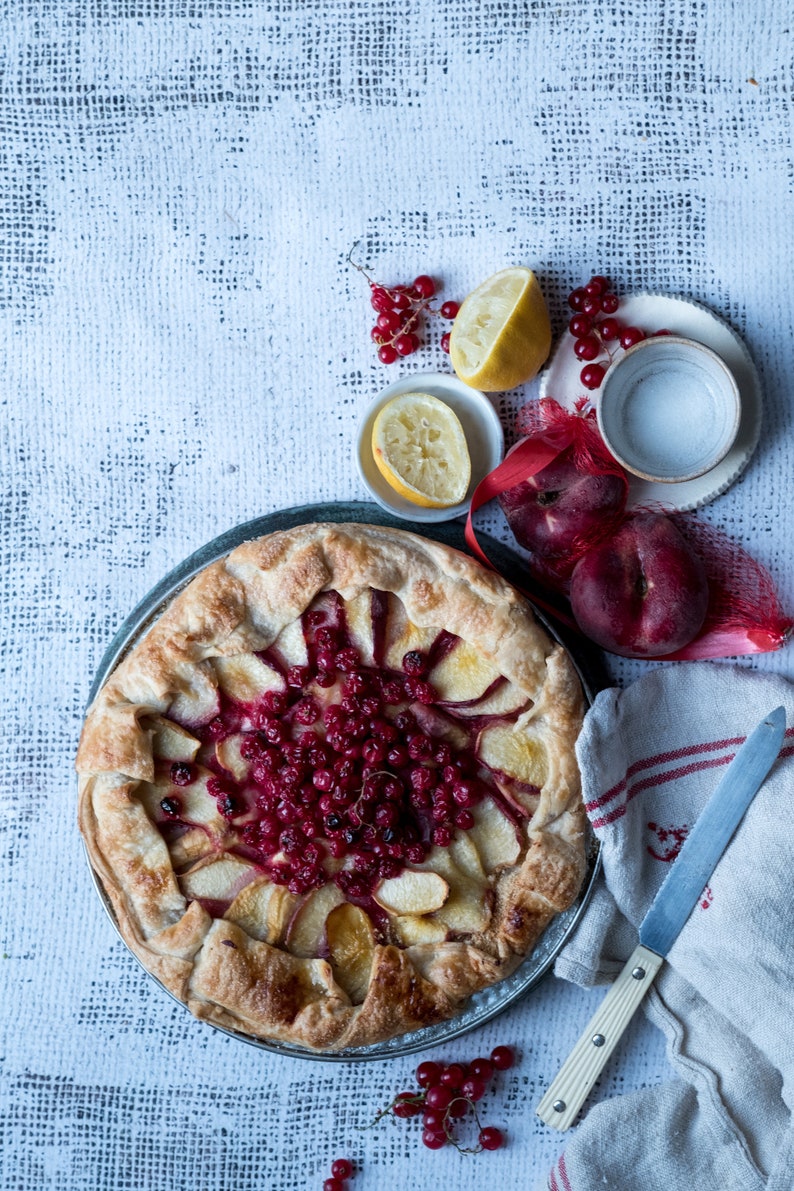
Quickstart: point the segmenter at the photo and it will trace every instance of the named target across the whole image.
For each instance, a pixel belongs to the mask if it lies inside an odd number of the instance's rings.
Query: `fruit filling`
[[[396,596],[375,590],[348,601],[327,591],[265,651],[212,659],[218,687],[198,722],[182,714],[178,704],[151,725],[158,774],[143,798],[168,843],[183,892],[217,917],[230,915],[242,924],[256,920],[255,937],[274,940],[290,908],[293,951],[301,952],[301,930],[309,953],[317,944],[316,919],[331,936],[335,912],[345,935],[371,928],[394,937],[405,943],[485,927],[488,874],[519,859],[523,827],[534,812],[545,776],[545,750],[525,732],[514,732],[515,720],[531,705],[526,693],[501,675],[463,640],[447,631],[413,625]],[[313,902],[302,928],[295,899]],[[362,911],[368,922],[347,922],[344,915]],[[438,921],[428,935],[426,918],[437,913]]]

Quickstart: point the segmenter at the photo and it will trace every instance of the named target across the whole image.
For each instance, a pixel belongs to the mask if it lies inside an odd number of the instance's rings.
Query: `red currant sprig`
[[[589,390],[596,390],[601,386],[607,369],[613,358],[613,353],[609,345],[617,342],[624,350],[646,338],[645,332],[634,326],[625,326],[615,315],[619,309],[620,301],[617,295],[610,290],[607,278],[602,275],[593,275],[585,286],[573,290],[568,297],[568,305],[574,313],[569,323],[569,331],[574,337],[574,354],[585,364],[580,374],[581,383]]]
[[[430,304],[436,293],[436,282],[427,274],[418,275],[410,285],[387,286],[372,279],[363,267],[352,259],[355,244],[347,259],[350,264],[365,277],[370,286],[372,307],[377,313],[376,323],[371,332],[371,338],[378,347],[378,357],[383,364],[393,364],[399,357],[413,354],[421,345],[419,334],[425,314],[436,315],[448,320],[455,320],[460,304],[447,300],[437,310]],[[441,336],[442,351],[449,352],[449,333]]]
[[[390,1114],[399,1119],[422,1116],[422,1142],[428,1149],[439,1149],[450,1143],[463,1153],[477,1153],[500,1148],[505,1142],[504,1132],[493,1126],[482,1127],[475,1105],[483,1098],[496,1072],[508,1070],[515,1062],[513,1050],[506,1046],[496,1046],[489,1057],[478,1057],[467,1064],[456,1062],[445,1065],[429,1060],[419,1064],[414,1075],[419,1089],[400,1092],[388,1107],[379,1113],[373,1124]],[[478,1128],[477,1147],[463,1147],[453,1131],[455,1122],[472,1112]]]
[[[323,1191],[348,1191],[348,1186],[347,1181],[354,1173],[352,1162],[346,1158],[338,1158],[333,1163],[331,1169],[331,1177],[324,1180],[323,1187]]]

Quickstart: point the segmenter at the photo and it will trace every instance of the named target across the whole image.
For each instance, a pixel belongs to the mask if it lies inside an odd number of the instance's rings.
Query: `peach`
[[[570,598],[574,615],[581,630],[602,648],[619,655],[638,658],[664,656],[684,647],[697,635],[705,619],[709,597],[708,584],[703,563],[670,519],[660,514],[642,513],[629,518],[611,538],[589,550],[576,565],[571,579]]]

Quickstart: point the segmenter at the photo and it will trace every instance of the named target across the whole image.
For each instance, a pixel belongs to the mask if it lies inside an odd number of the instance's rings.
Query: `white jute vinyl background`
[[[115,630],[145,593],[183,558],[232,525],[296,504],[367,499],[352,458],[357,425],[371,397],[402,372],[449,368],[434,325],[421,352],[388,369],[375,356],[367,283],[346,261],[351,248],[376,278],[393,284],[427,271],[443,283],[443,297],[459,299],[498,267],[521,262],[537,269],[557,333],[565,324],[565,294],[595,271],[608,273],[621,293],[647,289],[690,296],[716,310],[744,336],[764,381],[764,425],[760,446],[741,480],[702,512],[769,566],[788,609],[794,605],[791,547],[792,273],[791,6],[773,0],[95,0],[4,0],[0,5],[0,356],[3,670],[0,907],[0,1186],[5,1190],[291,1191],[321,1187],[333,1158],[346,1153],[359,1164],[353,1191],[405,1191],[421,1185],[523,1188],[552,1166],[563,1142],[534,1116],[534,1107],[600,997],[550,977],[523,1004],[438,1055],[471,1058],[501,1041],[517,1047],[520,1062],[501,1078],[483,1116],[509,1133],[506,1149],[476,1157],[422,1149],[415,1122],[361,1129],[411,1079],[416,1057],[342,1067],[261,1053],[196,1022],[146,978],[115,935],[92,886],[75,825],[74,752],[92,676]],[[596,1099],[669,1079],[662,1036],[639,1016],[604,1075]],[[511,443],[513,412],[537,391],[535,385],[495,399]],[[791,652],[740,663],[791,676]],[[500,513],[487,508],[477,524],[509,541]],[[648,667],[612,661],[613,681],[623,685]]]

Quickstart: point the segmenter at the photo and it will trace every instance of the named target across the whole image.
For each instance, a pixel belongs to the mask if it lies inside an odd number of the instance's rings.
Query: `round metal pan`
[[[597,840],[589,833],[587,844],[587,873],[581,891],[571,907],[553,919],[526,960],[509,977],[471,997],[462,1011],[450,1020],[372,1045],[329,1052],[320,1052],[294,1044],[263,1039],[219,1026],[212,1027],[258,1048],[286,1056],[338,1062],[377,1060],[413,1053],[450,1041],[485,1023],[528,994],[550,970],[558,953],[574,932],[590,898],[600,866]],[[129,614],[107,648],[91,685],[89,704],[119,662],[134,647],[179,591],[199,572],[244,542],[272,532],[314,522],[357,523],[383,525],[404,530],[410,526],[370,503],[354,502],[303,506],[277,512],[237,525],[194,552],[162,579]],[[580,642],[572,642],[536,608],[535,613],[550,635],[566,648],[580,677],[588,705],[606,681],[600,669],[599,656]],[[508,581],[520,587],[526,578],[525,566],[517,554],[486,535],[479,536],[491,561]],[[423,536],[467,552],[463,526],[455,521],[421,526]],[[109,898],[93,867],[90,871],[104,908],[118,932],[118,925]],[[148,970],[147,974],[174,1000],[178,1000]]]

